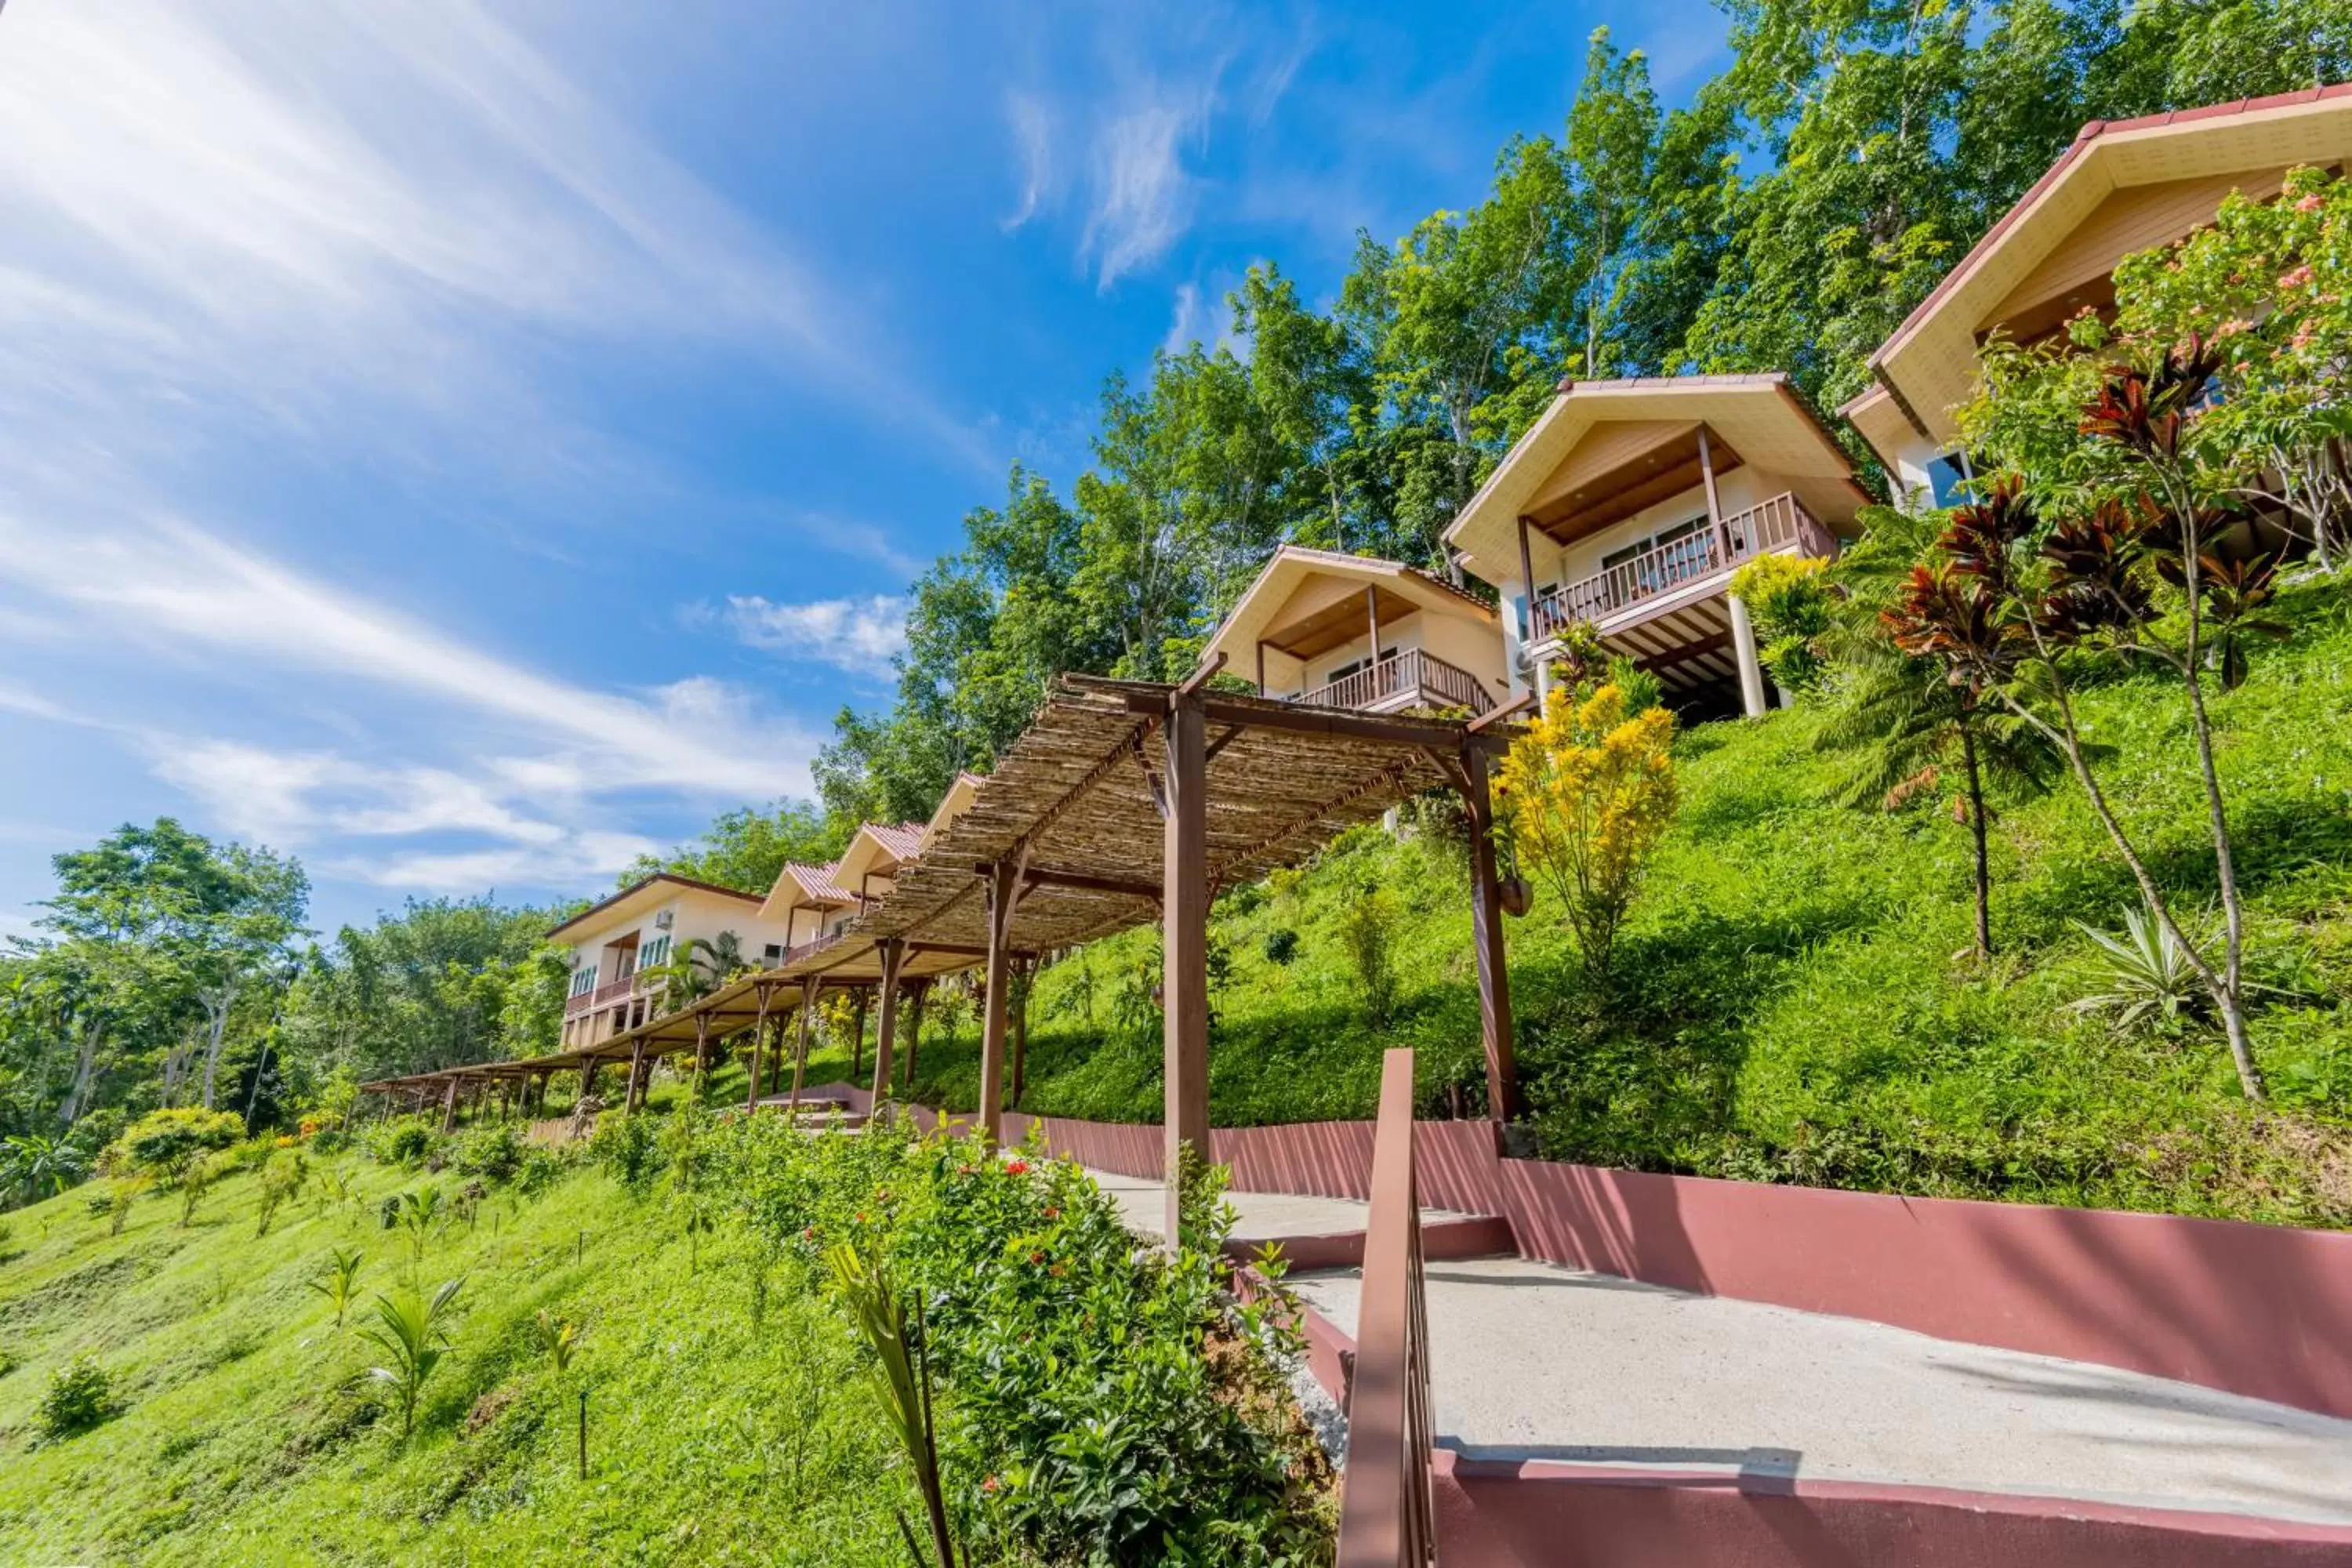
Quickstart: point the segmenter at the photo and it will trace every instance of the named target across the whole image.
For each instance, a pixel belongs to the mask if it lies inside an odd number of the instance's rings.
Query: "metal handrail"
[[[1413,1137],[1413,1051],[1391,1047],[1384,1055],[1359,1309],[1354,1374],[1348,1402],[1349,1449],[1341,1501],[1336,1568],[1428,1568],[1436,1559],[1427,1315]]]
[[[1575,620],[1599,621],[1656,596],[1712,577],[1754,557],[1795,545],[1809,553],[1830,553],[1835,540],[1791,492],[1783,492],[1708,528],[1643,552],[1598,573],[1538,595],[1531,607],[1531,640],[1542,640]]]

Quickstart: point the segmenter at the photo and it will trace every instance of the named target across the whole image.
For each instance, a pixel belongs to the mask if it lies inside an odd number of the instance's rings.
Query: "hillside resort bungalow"
[[[1203,651],[1208,658],[1223,655],[1228,669],[1254,681],[1262,695],[1313,704],[1377,712],[1458,709],[1483,715],[1513,692],[1495,607],[1434,575],[1390,561],[1286,545],[1277,550],[1234,607]]]
[[[1738,705],[1751,717],[1766,709],[1766,688],[1749,616],[1727,585],[1739,565],[1767,553],[1827,556],[1855,531],[1855,512],[1866,500],[1846,453],[1784,376],[1777,374],[1567,381],[1444,535],[1465,568],[1499,589],[1507,660],[1543,698],[1573,624],[1590,623],[1606,653],[1626,656],[1656,674],[1675,703],[1702,713]]]
[[[2289,168],[2306,164],[2341,173],[2352,156],[2352,83],[2085,127],[2064,153],[1942,280],[1870,359],[1874,385],[1840,409],[1885,464],[1901,500],[1910,504],[1952,505],[1969,472],[1952,413],[1976,392],[1979,348],[1997,333],[2026,345],[2046,339],[2086,309],[2107,313],[2115,304],[2114,268],[2126,256],[2179,241],[2210,223],[2233,190],[2258,200],[2276,195]]]
[[[645,1023],[658,1013],[659,981],[652,973],[698,940],[714,943],[731,933],[747,960],[781,961],[787,937],[782,923],[765,919],[759,896],[669,873],[657,873],[635,882],[549,931],[546,938],[571,950],[572,976],[562,1031],[562,1047],[567,1050],[589,1045]]]

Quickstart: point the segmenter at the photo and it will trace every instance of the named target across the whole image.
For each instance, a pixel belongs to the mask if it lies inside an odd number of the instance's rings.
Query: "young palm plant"
[[[1988,787],[2001,787],[2016,794],[2044,794],[2063,774],[2064,755],[2041,731],[1969,688],[1950,681],[1941,666],[1879,645],[1845,666],[1825,700],[1812,737],[1815,748],[1844,755],[1832,794],[1841,805],[1877,805],[1889,811],[1936,783],[1941,771],[1958,766],[1961,781],[1955,813],[1967,820],[1973,840],[1974,944],[1979,958],[1990,957],[1994,949],[1990,912]]]
[[[462,1279],[444,1282],[428,1299],[413,1288],[392,1297],[378,1295],[373,1302],[377,1322],[360,1331],[364,1338],[383,1351],[389,1364],[371,1367],[366,1375],[393,1388],[402,1405],[404,1439],[413,1434],[415,1410],[425,1385],[448,1352],[448,1338],[442,1321],[463,1282]]]
[[[339,1334],[342,1331],[349,1309],[356,1302],[356,1284],[364,1258],[359,1249],[338,1247],[331,1249],[327,1263],[319,1278],[308,1281],[309,1288],[322,1295],[334,1310],[335,1328]]]
[[[910,1325],[907,1306],[878,1260],[867,1260],[855,1247],[842,1243],[827,1254],[834,1289],[849,1309],[858,1331],[877,1354],[874,1391],[886,1421],[909,1458],[926,1508],[933,1555],[927,1558],[903,1513],[897,1515],[901,1533],[916,1568],[958,1568],[959,1555],[949,1527],[937,1444],[930,1377],[919,1304]],[[961,1558],[968,1568],[968,1551]]]
[[[445,1227],[442,1216],[443,1194],[438,1187],[428,1187],[402,1194],[398,1213],[400,1226],[406,1235],[414,1261],[421,1262],[429,1243]]]
[[[548,1309],[538,1310],[534,1321],[536,1341],[560,1385],[567,1376],[576,1355],[581,1336],[577,1324],[554,1318]],[[584,1482],[588,1475],[587,1417],[587,1393],[584,1387],[577,1391],[577,1441],[579,1479]]]

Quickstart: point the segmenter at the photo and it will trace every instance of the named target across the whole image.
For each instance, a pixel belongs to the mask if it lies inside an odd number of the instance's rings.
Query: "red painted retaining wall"
[[[1480,1464],[1441,1450],[1434,1465],[1440,1537],[1445,1562],[1482,1568],[1549,1568],[1565,1563],[1616,1568],[1686,1568],[1695,1563],[1740,1564],[1742,1568],[1856,1568],[1882,1564],[1930,1568],[2311,1568],[2352,1561],[2352,1529],[1987,1493],[1849,1483],[1633,1472],[1545,1463]]]
[[[1678,1289],[1886,1323],[1940,1337],[2115,1366],[2352,1418],[2352,1233],[2036,1205],[1919,1198],[1651,1174],[1497,1157],[1486,1122],[1426,1122],[1416,1130],[1424,1203],[1507,1218],[1521,1255]],[[1373,1124],[1367,1121],[1216,1131],[1214,1158],[1233,1168],[1235,1189],[1368,1197]],[[1151,1177],[1161,1170],[1161,1128],[1008,1115],[1009,1140],[1042,1122],[1050,1148],[1098,1168]]]

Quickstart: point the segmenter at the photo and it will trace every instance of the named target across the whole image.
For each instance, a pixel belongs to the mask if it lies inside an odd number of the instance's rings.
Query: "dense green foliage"
[[[261,1178],[235,1172],[186,1230],[163,1198],[138,1201],[121,1232],[73,1195],[13,1215],[17,1245],[0,1275],[0,1559],[297,1563],[761,1562],[903,1566],[895,1513],[920,1509],[899,1455],[877,1418],[861,1350],[817,1260],[825,1245],[852,1239],[888,1266],[929,1336],[947,1481],[962,1538],[1019,1549],[1012,1560],[1041,1563],[1183,1561],[1160,1542],[1193,1542],[1192,1562],[1268,1561],[1253,1543],[1292,1539],[1307,1563],[1328,1550],[1324,1475],[1255,1343],[1271,1331],[1223,1304],[1210,1252],[1139,1258],[1108,1198],[1067,1167],[986,1163],[970,1144],[792,1133],[775,1117],[726,1126],[692,1111],[666,1082],[637,1123],[661,1152],[661,1168],[631,1187],[575,1156],[534,1184],[529,1157],[510,1182],[428,1174],[353,1152],[313,1157],[318,1178],[257,1238]],[[417,1252],[374,1218],[389,1200],[422,1215]],[[425,1131],[428,1157],[458,1156],[499,1134],[487,1125],[448,1141]],[[580,1475],[579,1397],[586,1394],[590,1462]]]
[[[1971,835],[1951,812],[1956,783],[1842,805],[1849,763],[1814,744],[1817,709],[1692,730],[1676,742],[1683,805],[1629,914],[1607,983],[1587,978],[1550,897],[1508,927],[1523,1074],[1545,1152],[1592,1163],[1750,1178],[2338,1225],[2352,1224],[2352,618],[2340,581],[2322,579],[2287,591],[2294,638],[2257,655],[2245,685],[2213,700],[2224,780],[2236,797],[2253,977],[2273,988],[2250,1023],[2274,1098],[2260,1110],[2241,1100],[2220,1037],[2196,1021],[2123,1034],[2071,1005],[2109,986],[2080,921],[2116,931],[2137,903],[2132,885],[2077,791],[2022,792],[1995,782],[1991,908],[2001,950],[1989,964],[1971,959]],[[1370,1115],[1383,1045],[1417,1047],[1427,1112],[1474,1111],[1484,1100],[1466,891],[1457,854],[1435,830],[1402,844],[1362,830],[1306,869],[1226,895],[1213,922],[1212,1117],[1225,1125]],[[1024,1109],[1114,1121],[1157,1120],[1160,1106],[1156,931],[1101,942],[1040,973],[1032,1005]],[[2115,677],[2082,699],[2090,732],[2113,749],[2113,794],[2168,881],[2193,905],[2212,889],[2212,853],[2178,745],[2185,710],[2177,683]],[[1349,932],[1369,884],[1394,900],[1395,1017],[1383,1028],[1369,1018]],[[934,1026],[920,1047],[921,1092],[961,1106],[976,1091],[976,1029],[966,1023],[950,1037]]]
[[[1784,370],[1824,407],[1864,390],[1867,355],[2088,121],[2223,101],[2352,77],[2352,13],[2331,0],[1995,0],[1927,7],[1900,0],[1727,0],[1731,63],[1677,108],[1659,102],[1644,56],[1594,35],[1574,103],[1556,133],[1517,137],[1499,152],[1491,189],[1464,210],[1433,213],[1392,242],[1360,234],[1354,264],[1322,309],[1272,261],[1254,268],[1229,300],[1244,353],[1192,345],[1106,383],[1088,468],[1061,496],[1035,474],[1015,469],[1003,504],[968,514],[964,542],[915,584],[896,707],[885,716],[845,710],[817,771],[823,804],[836,824],[926,817],[959,768],[982,768],[1019,731],[1057,670],[1168,678],[1188,669],[1213,625],[1279,542],[1360,551],[1444,570],[1439,534],[1566,377]]]

